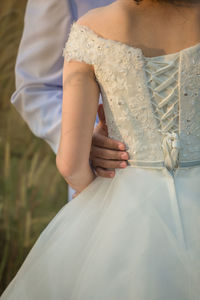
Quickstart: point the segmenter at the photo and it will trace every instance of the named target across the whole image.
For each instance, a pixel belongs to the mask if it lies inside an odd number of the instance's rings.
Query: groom
[[[11,101],[35,135],[45,140],[51,147],[56,154],[59,142],[60,133],[62,102],[62,73],[63,61],[62,52],[72,23],[89,10],[96,7],[111,4],[113,0],[47,0],[43,1],[39,0],[29,0],[26,8],[24,29],[18,53],[15,70],[16,74],[16,91],[12,96]],[[128,159],[128,155],[125,151],[125,146],[118,141],[112,140],[107,137],[106,125],[104,123],[104,113],[101,105],[99,108],[99,115],[100,121],[94,130],[91,151],[91,162],[98,176],[109,177],[114,176],[114,169],[120,167],[120,164]],[[69,201],[71,198],[72,190],[70,188],[69,193]]]

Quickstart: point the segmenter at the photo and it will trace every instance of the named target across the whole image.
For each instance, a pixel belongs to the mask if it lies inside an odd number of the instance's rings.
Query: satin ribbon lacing
[[[179,160],[179,156],[180,144],[178,133],[179,129],[178,127],[179,121],[179,104],[178,77],[178,73],[177,64],[179,59],[179,55],[173,55],[170,60],[163,61],[155,60],[147,60],[146,63],[145,68],[147,76],[148,88],[149,88],[151,100],[154,116],[157,121],[161,135],[161,145],[163,152],[163,160],[164,165],[168,170],[172,171],[178,167]]]

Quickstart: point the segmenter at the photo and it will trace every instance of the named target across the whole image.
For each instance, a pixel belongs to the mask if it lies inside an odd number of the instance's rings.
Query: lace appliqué
[[[176,168],[180,162],[200,160],[200,72],[200,47],[189,48],[174,55],[168,55],[148,59],[143,56],[141,49],[132,47],[120,42],[104,38],[98,35],[87,27],[74,23],[68,40],[63,51],[64,56],[67,61],[74,60],[81,61],[94,66],[95,75],[101,90],[109,136],[126,144],[132,162],[144,162],[149,165],[153,162],[164,162],[165,166],[170,169]]]

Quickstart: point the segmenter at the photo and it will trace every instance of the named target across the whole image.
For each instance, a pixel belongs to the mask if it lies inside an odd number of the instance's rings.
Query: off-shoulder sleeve
[[[98,46],[98,39],[95,39],[95,36],[91,30],[85,26],[80,25],[76,23],[73,23],[68,39],[63,50],[63,55],[66,61],[74,60],[87,63],[87,64],[94,65],[97,60],[97,56],[98,54],[96,50],[97,50]]]

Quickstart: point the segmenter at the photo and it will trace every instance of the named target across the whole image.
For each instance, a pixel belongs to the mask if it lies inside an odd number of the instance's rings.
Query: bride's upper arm
[[[72,60],[72,61],[64,63],[63,74],[63,94],[62,117],[62,126],[60,143],[57,156],[57,165],[59,170],[63,176],[67,177],[67,175],[75,174],[85,168],[89,161],[90,150],[94,126],[98,107],[99,95],[99,89],[92,66],[85,63]]]
[[[82,83],[89,80],[93,81],[94,79],[95,83],[96,84],[97,84],[93,65],[90,65],[84,62],[76,61],[77,60],[72,60],[70,61],[66,61],[64,62],[63,71],[63,89],[65,89],[68,85]]]

